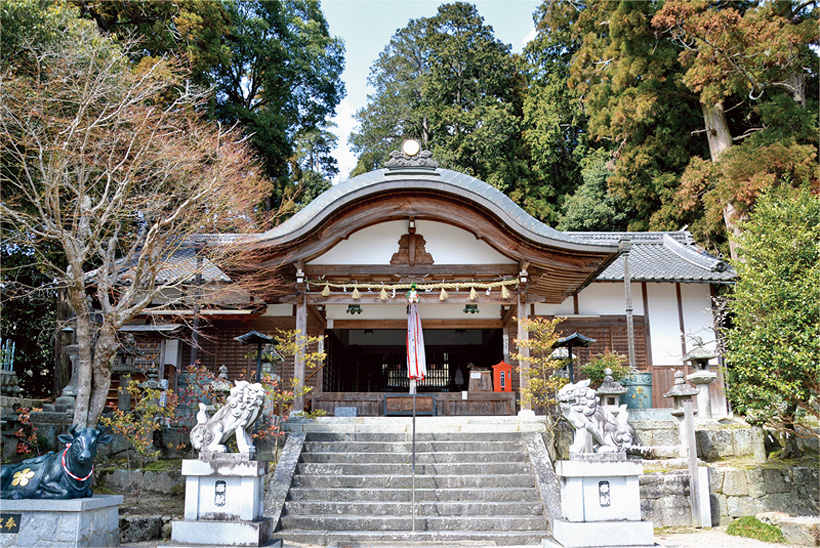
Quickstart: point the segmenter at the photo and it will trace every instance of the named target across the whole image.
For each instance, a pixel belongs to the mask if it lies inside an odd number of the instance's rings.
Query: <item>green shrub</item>
[[[589,378],[593,386],[598,386],[603,383],[605,375],[604,371],[608,368],[612,370],[613,380],[620,381],[629,376],[631,371],[628,365],[626,356],[607,350],[605,353],[599,354],[594,357],[586,364],[581,367],[581,371]]]
[[[745,516],[732,521],[727,528],[727,534],[737,536],[755,539],[766,542],[779,543],[785,543],[785,537],[778,527],[764,523],[752,516]]]

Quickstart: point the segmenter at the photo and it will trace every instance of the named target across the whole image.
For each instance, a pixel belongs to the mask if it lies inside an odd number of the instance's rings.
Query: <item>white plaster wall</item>
[[[648,283],[647,288],[652,354],[652,362],[654,366],[671,365],[682,365],[681,346],[681,336],[680,332],[675,284],[671,283]]]
[[[608,315],[625,315],[626,304],[623,283],[598,283],[594,282],[582,290],[578,295],[579,305],[578,315],[585,316]],[[573,298],[570,297],[559,305],[549,304],[536,304],[535,313],[538,315],[575,316]],[[641,283],[632,283],[632,293],[633,315],[644,315]]]
[[[397,304],[383,303],[361,304],[362,313],[353,315],[347,313],[348,304],[326,304],[326,318],[330,320],[376,320],[407,319],[407,306],[402,297]],[[501,305],[495,304],[479,304],[479,312],[474,314],[467,314],[463,312],[464,304],[437,304],[437,296],[436,303],[426,304],[422,302],[419,306],[419,313],[423,321],[433,319],[499,319],[501,315]]]
[[[541,316],[569,316],[574,315],[574,301],[572,297],[570,297],[560,304],[551,304],[535,303],[535,314]]]
[[[389,264],[392,257],[398,250],[400,237],[408,232],[408,223],[405,219],[376,224],[358,231],[309,263],[314,265],[345,264],[369,265],[376,264],[384,265]],[[436,264],[511,264],[515,262],[496,251],[486,243],[477,239],[472,233],[447,224],[431,221],[416,221],[416,233],[424,237],[426,244],[425,249],[433,258]]]
[[[684,332],[686,336],[686,347],[689,352],[694,346],[691,336],[699,336],[703,340],[705,347],[711,350],[715,350],[715,335],[713,327],[713,316],[710,289],[707,284],[681,284],[681,290],[684,320]],[[710,362],[716,364],[716,360]]]
[[[269,304],[266,309],[266,312],[262,315],[265,317],[292,317],[294,316],[292,304],[275,304],[271,305]]]
[[[426,250],[430,253],[437,264],[514,264],[515,261],[498,252],[486,243],[477,239],[472,233],[444,223],[420,220],[416,222],[417,234],[424,236],[426,243]]]
[[[584,315],[590,314],[609,315],[626,315],[626,301],[623,283],[602,283],[591,283],[579,293],[579,314]],[[644,315],[641,284],[632,282],[631,287],[632,295],[633,315]]]

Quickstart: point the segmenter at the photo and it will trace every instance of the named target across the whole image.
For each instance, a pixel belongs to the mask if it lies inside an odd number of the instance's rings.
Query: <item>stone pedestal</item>
[[[0,544],[3,548],[10,547],[64,548],[83,547],[104,547],[119,546],[119,507],[124,498],[119,495],[99,495],[95,497],[64,500],[26,499],[16,500],[2,499],[2,532],[0,532]]]
[[[245,546],[249,547],[270,546],[281,546],[281,542],[271,539],[275,525],[272,519],[263,517],[264,477],[268,469],[268,462],[250,460],[249,455],[239,454],[202,453],[198,460],[183,460],[182,465],[182,474],[185,478],[186,487],[184,519],[172,522],[172,546]]]
[[[642,463],[634,461],[627,461],[624,454],[604,455],[595,454],[575,460],[556,462],[556,473],[561,483],[562,517],[552,519],[552,539],[544,540],[544,547],[582,548],[601,547],[654,547],[653,523],[641,520],[639,482],[639,477],[642,472]]]
[[[705,369],[694,371],[696,372],[686,376],[686,380],[696,387],[698,391],[697,396],[697,402],[698,416],[703,419],[708,419],[712,418],[711,404],[709,390],[709,384],[715,381],[717,377],[717,373]]]

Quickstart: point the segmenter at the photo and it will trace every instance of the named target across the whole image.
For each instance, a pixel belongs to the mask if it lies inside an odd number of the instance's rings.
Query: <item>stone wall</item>
[[[758,428],[753,428],[740,419],[708,420],[697,419],[695,425],[698,457],[707,462],[733,457],[754,456],[763,460],[765,456],[763,431]],[[677,456],[678,436],[677,420],[635,420],[629,422],[635,429],[635,439],[638,444],[648,447],[656,448],[655,454],[659,457],[668,457]]]
[[[711,512],[713,525],[725,524],[733,519],[744,516],[753,516],[763,512],[782,512],[794,516],[817,515],[820,510],[820,471],[816,468],[803,467],[785,468],[764,468],[746,469],[711,466],[709,470]],[[656,527],[691,526],[692,522],[689,495],[689,479],[687,471],[644,474],[640,479],[642,519],[652,520]]]
[[[808,515],[817,515],[820,510],[818,503],[820,496],[820,472],[817,468],[801,467],[779,469],[773,468],[739,469],[712,467],[710,471],[710,495],[713,517],[718,514],[723,522],[743,516],[775,511],[782,512],[795,516]]]

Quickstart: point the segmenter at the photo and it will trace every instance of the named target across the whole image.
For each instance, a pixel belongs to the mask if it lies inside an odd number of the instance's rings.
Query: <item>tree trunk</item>
[[[790,404],[786,409],[783,415],[785,431],[783,438],[784,443],[782,452],[780,454],[780,459],[796,459],[803,456],[798,443],[798,436],[795,430],[793,419],[797,411],[797,404]]]
[[[732,147],[732,138],[726,118],[722,102],[718,102],[710,106],[701,103],[711,158],[713,163],[717,162],[720,156]],[[737,211],[733,204],[728,203],[724,206],[723,213],[724,221],[728,233],[735,236],[739,235],[738,218]],[[734,240],[730,238],[730,254],[732,259],[737,260],[738,256]]]
[[[79,354],[76,365],[78,369],[77,378],[77,391],[73,423],[82,428],[87,426],[92,383],[92,336],[90,326],[90,320],[83,301],[78,305],[72,298],[72,305],[77,312],[76,323],[77,342]]]
[[[99,333],[94,350],[94,360],[92,364],[93,382],[88,414],[88,426],[95,426],[104,410],[111,384],[112,376],[112,363],[118,348],[116,337],[116,330],[110,326],[104,326]]]
[[[793,98],[800,106],[804,108],[806,107],[805,83],[805,76],[799,73],[795,73],[788,78],[785,82],[791,92]]]

